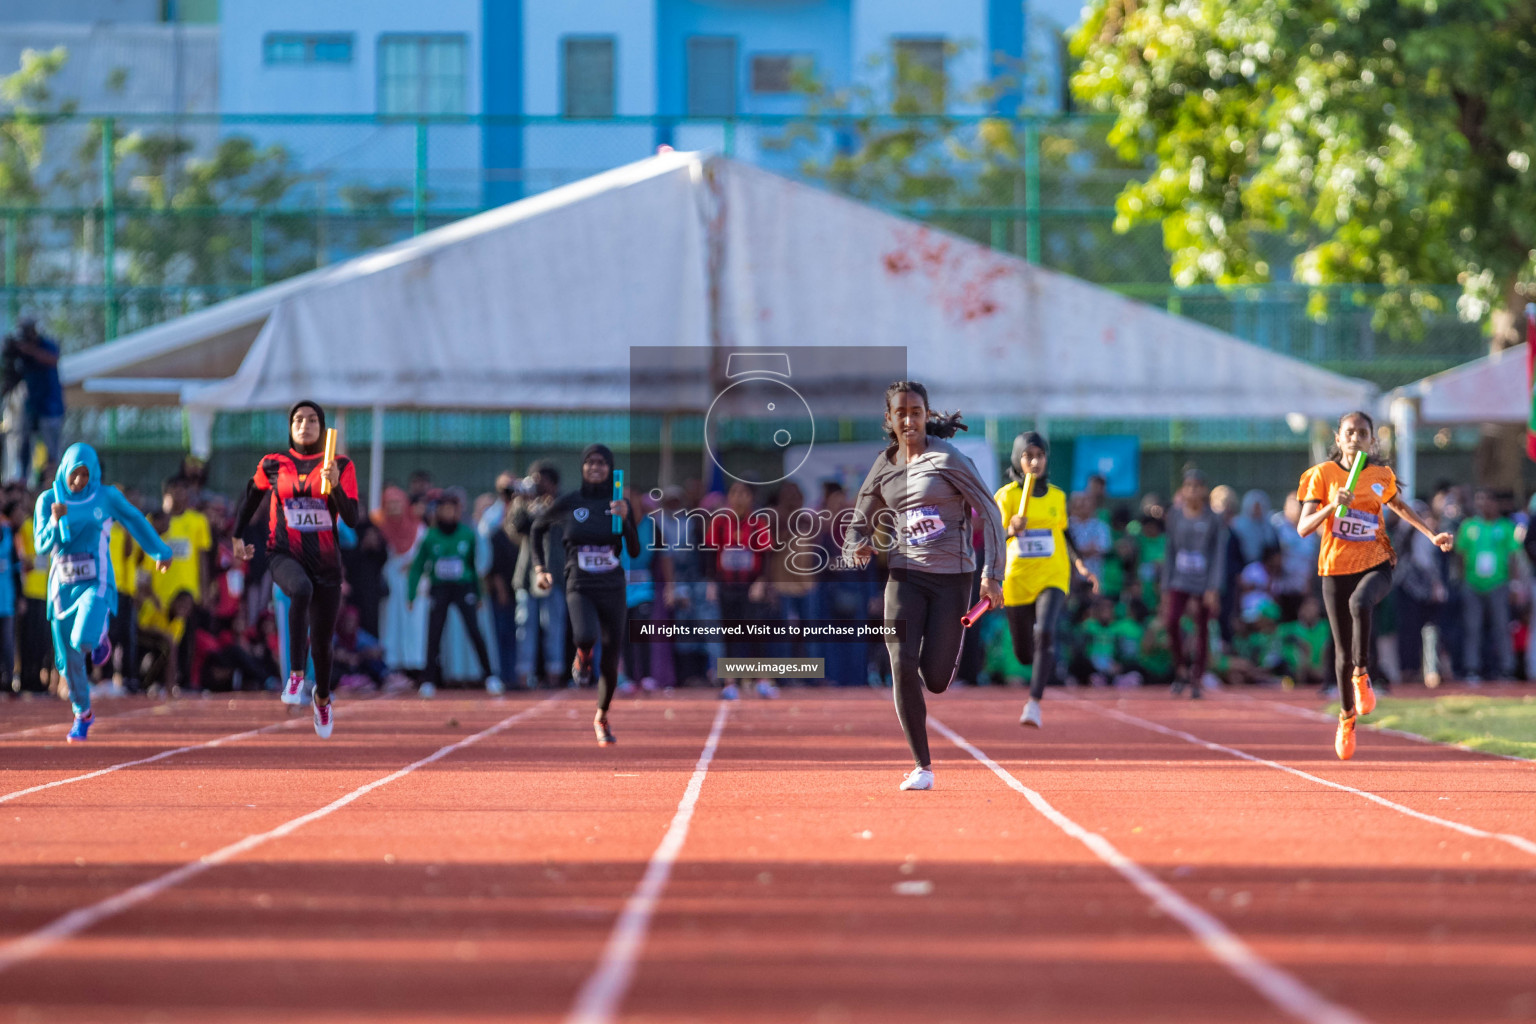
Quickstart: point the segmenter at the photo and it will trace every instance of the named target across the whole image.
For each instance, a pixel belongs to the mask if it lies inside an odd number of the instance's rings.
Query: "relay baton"
[[[1346,483],[1340,494],[1347,492],[1352,494],[1366,464],[1367,456],[1365,452],[1361,451],[1357,455],[1353,466],[1349,473]],[[1338,506],[1341,511],[1346,507],[1341,501]]]
[[[980,619],[982,615],[992,607],[991,599],[983,597],[962,616],[961,621],[963,626],[967,628],[973,625]]]
[[[335,463],[338,431],[330,427],[326,432],[324,448],[324,460],[322,470],[321,495],[329,495],[331,491],[331,485],[323,470]]]
[[[614,485],[613,500],[620,501],[623,497],[623,470],[613,470]],[[612,517],[613,533],[618,534],[622,532],[622,517],[615,513]]]
[[[1025,475],[1023,494],[1019,508],[1018,515],[1026,519],[1026,528],[1027,526],[1027,510],[1035,482],[1035,476],[1032,472]]]
[[[980,619],[982,615],[992,607],[991,599],[983,597],[960,618],[963,630],[968,628]],[[949,686],[953,684],[958,675],[958,668],[963,655],[964,647],[964,636],[962,632],[962,640],[956,655],[956,660],[949,681]]]

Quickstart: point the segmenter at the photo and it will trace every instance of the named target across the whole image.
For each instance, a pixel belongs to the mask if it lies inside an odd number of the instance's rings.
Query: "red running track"
[[[67,712],[50,701],[0,706],[0,1019],[23,1021],[531,1021],[719,1022],[1482,1021],[1536,1019],[1536,766],[1364,731],[1353,762],[1332,759],[1330,723],[1295,714],[1307,698],[1223,696],[1197,705],[1152,695],[1050,693],[1043,732],[1018,728],[1018,693],[970,690],[930,699],[937,788],[928,794],[897,791],[908,758],[886,693],[806,691],[730,707],[694,694],[616,703],[617,747],[595,746],[586,695],[357,702],[341,705],[330,742],[270,698],[106,704],[89,745],[64,745]],[[13,735],[51,722],[58,732]]]

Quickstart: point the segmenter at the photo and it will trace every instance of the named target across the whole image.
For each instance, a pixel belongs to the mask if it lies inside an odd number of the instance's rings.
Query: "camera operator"
[[[17,383],[25,385],[25,398],[17,416],[13,417],[7,437],[7,480],[24,480],[30,482],[35,442],[40,435],[47,452],[46,464],[51,465],[59,459],[64,415],[64,400],[58,372],[59,350],[57,344],[39,332],[34,317],[25,317],[18,321],[16,331],[6,339],[3,354],[5,388],[12,389]]]

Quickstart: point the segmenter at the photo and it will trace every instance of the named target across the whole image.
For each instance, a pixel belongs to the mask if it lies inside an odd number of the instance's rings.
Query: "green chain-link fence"
[[[1324,320],[1307,312],[1316,291],[1285,283],[1238,289],[1174,288],[1157,226],[1115,233],[1113,199],[1139,169],[1121,164],[1103,143],[1104,121],[1087,118],[1015,123],[991,118],[898,118],[618,119],[209,116],[0,117],[0,320],[6,328],[23,310],[35,312],[69,353],[454,220],[649,155],[662,142],[680,149],[712,149],[873,202],[1046,266],[1100,284],[1259,344],[1388,387],[1468,360],[1485,350],[1480,329],[1456,320],[1454,284],[1436,289],[1444,312],[1427,317],[1420,338],[1378,332],[1372,325],[1370,288],[1330,288]],[[593,436],[586,417],[564,417],[544,435],[512,436],[505,414],[389,415],[389,444],[499,449],[571,443]],[[1304,444],[1281,425],[1223,421],[1185,428],[1167,422],[1125,426],[1150,448],[1287,448]],[[113,450],[176,448],[184,438],[178,411],[118,411],[72,417],[72,430]],[[273,434],[262,417],[221,417],[215,443],[236,447]]]

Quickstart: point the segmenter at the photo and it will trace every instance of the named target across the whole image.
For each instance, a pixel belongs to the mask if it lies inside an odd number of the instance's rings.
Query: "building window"
[[[616,44],[613,37],[568,37],[563,40],[563,76],[564,82],[563,115],[570,118],[611,118],[616,113],[615,85],[615,58]]]
[[[694,117],[733,117],[737,110],[737,43],[734,37],[693,37],[687,41],[687,115]]]
[[[793,91],[797,76],[804,78],[814,70],[814,59],[808,54],[761,54],[752,56],[750,64],[750,90],[756,94],[786,94]]]
[[[943,38],[903,38],[894,41],[894,73],[893,90],[897,111],[901,113],[941,113],[945,106],[946,71],[945,66],[946,44]]]
[[[349,34],[321,34],[269,33],[264,40],[264,63],[271,65],[316,64],[345,64],[352,62],[353,50],[353,36]]]
[[[380,37],[378,47],[378,108],[382,115],[421,115],[460,114],[466,112],[467,76],[467,38],[462,35],[385,35]]]

